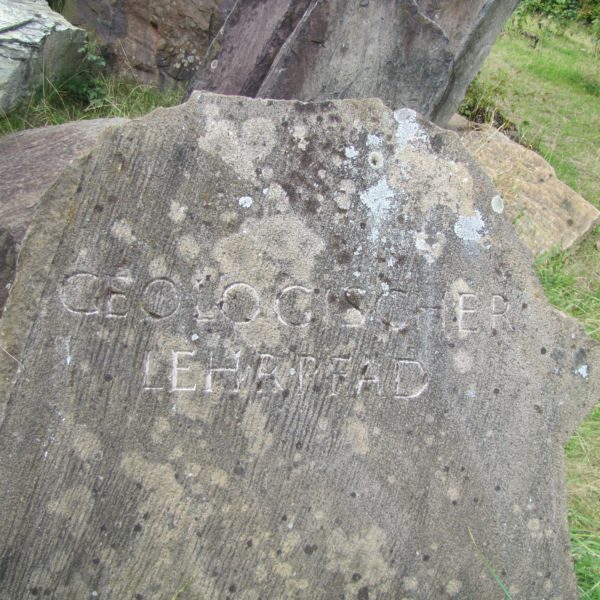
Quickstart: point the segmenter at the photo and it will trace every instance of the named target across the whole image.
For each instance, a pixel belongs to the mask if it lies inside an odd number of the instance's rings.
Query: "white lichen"
[[[499,195],[495,195],[492,199],[491,204],[492,208],[495,212],[499,214],[503,213],[504,209],[504,203],[503,198]]]
[[[419,124],[417,120],[417,113],[413,110],[408,108],[405,108],[394,111],[394,117],[398,125],[396,132],[396,142],[398,150],[401,151],[410,145],[414,146],[417,141],[428,145],[429,139],[426,132]]]
[[[479,211],[476,210],[474,215],[470,216],[460,215],[454,226],[455,234],[464,241],[480,241],[483,236],[486,232],[486,227]]]
[[[379,136],[372,134],[368,134],[367,137],[367,146],[371,148],[379,148],[382,144],[382,140]]]
[[[358,157],[359,153],[355,148],[353,145],[351,145],[345,148],[345,156],[349,159],[353,159],[357,157]]]

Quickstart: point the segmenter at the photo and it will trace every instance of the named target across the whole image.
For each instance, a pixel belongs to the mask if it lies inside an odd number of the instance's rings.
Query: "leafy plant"
[[[600,19],[600,2],[597,0],[580,0],[579,3],[578,19],[583,22],[591,24],[596,20]]]
[[[559,19],[573,20],[577,17],[579,10],[579,0],[523,0],[520,4],[517,10],[522,13],[527,14],[536,14]]]
[[[522,30],[525,19],[529,16],[546,19],[561,32],[576,21],[590,27],[590,33],[600,42],[600,0],[522,0],[515,11],[510,22],[512,27],[518,30]],[[541,29],[542,22],[537,21]]]
[[[92,108],[96,108],[102,105],[106,99],[108,92],[104,72],[106,68],[106,62],[99,49],[97,43],[92,40],[88,39],[85,44],[79,51],[82,55],[82,62],[78,71],[73,75],[64,81],[61,86],[62,91],[70,95],[74,101],[77,101],[84,105]]]

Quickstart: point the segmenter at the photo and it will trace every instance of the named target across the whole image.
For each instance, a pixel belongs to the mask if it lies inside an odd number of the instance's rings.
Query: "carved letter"
[[[172,281],[166,278],[158,278],[149,282],[145,287],[142,293],[141,307],[149,316],[155,319],[163,319],[172,316],[179,309],[179,299],[176,286]]]
[[[313,376],[317,373],[318,369],[316,357],[309,355],[303,355],[300,357],[299,370],[299,385],[301,390],[305,379],[306,369],[307,365],[312,363],[313,366],[312,371]]]
[[[509,302],[507,301],[505,297],[499,294],[493,294],[492,297],[492,329],[496,329],[500,321],[504,319],[509,328],[512,329],[509,321],[507,316],[510,306]]]
[[[244,283],[235,283],[225,288],[220,305],[223,312],[230,320],[236,323],[248,323],[254,321],[260,312],[260,298],[256,289],[249,285]]]
[[[66,278],[61,289],[60,294],[61,300],[66,309],[71,312],[76,313],[89,315],[98,314],[99,311],[97,306],[95,297],[89,298],[82,303],[81,292],[77,294],[77,286],[85,286],[87,281],[87,286],[93,286],[93,283],[98,280],[97,276],[91,273],[76,273]],[[76,295],[71,303],[67,297],[67,296]],[[81,303],[77,303],[79,299]],[[68,288],[70,291],[68,294]]]
[[[393,331],[408,332],[410,325],[410,320],[414,318],[415,308],[414,303],[409,303],[409,297],[407,293],[398,289],[392,289],[382,294],[378,299],[376,303],[376,313],[380,320],[384,325],[389,326]]]
[[[212,393],[213,389],[212,385],[213,381],[213,374],[232,374],[235,379],[235,386],[234,391],[239,393],[241,382],[242,384],[243,379],[239,377],[240,360],[241,352],[240,350],[234,355],[235,359],[235,367],[213,367],[213,356],[212,352],[210,353],[209,364],[209,368],[206,376],[205,385],[205,393]]]
[[[126,306],[127,296],[123,291],[112,289],[112,285],[107,291],[106,308],[106,318],[125,318],[128,313]],[[128,277],[116,277],[113,279],[121,280],[126,282],[130,281]],[[123,306],[115,308],[114,304],[116,298],[116,303],[122,302]]]
[[[356,388],[357,390],[357,394],[360,395],[362,391],[364,385],[368,386],[374,384],[376,388],[378,396],[381,392],[379,383],[380,383],[379,377],[376,373],[370,376],[369,375],[369,371],[371,370],[371,366],[370,361],[367,360],[361,368],[361,373],[362,377],[358,380]]]
[[[306,327],[310,324],[312,317],[312,312],[309,310],[304,311],[301,321],[299,318],[297,323],[289,318],[284,318],[281,312],[282,309],[281,302],[285,300],[285,295],[303,294],[310,295],[312,291],[304,287],[298,285],[294,285],[286,288],[279,294],[274,303],[274,310],[280,322],[286,326],[302,328]],[[294,306],[295,302],[293,297],[290,301]]]
[[[344,300],[351,306],[345,310],[343,317],[343,326],[347,328],[364,328],[365,324],[365,317],[362,304],[366,295],[366,291],[359,288],[349,288],[344,290]]]
[[[143,389],[148,390],[162,390],[162,387],[153,387],[150,383],[151,376],[150,375],[151,370],[150,366],[151,360],[151,352],[146,352],[144,360],[144,372],[143,385]]]
[[[414,360],[400,359],[396,359],[395,392],[395,397],[406,399],[416,398],[422,394],[428,386],[428,378],[420,362]]]
[[[259,354],[259,363],[256,376],[257,381],[262,383],[265,380],[272,379],[276,388],[283,391],[283,388],[276,376],[275,372],[277,368],[277,364],[274,364],[270,370],[266,370],[268,367],[268,363],[272,362],[275,363],[275,357],[272,355],[264,353],[266,354]],[[262,391],[262,387],[259,391]]]
[[[331,391],[332,395],[337,395],[338,384],[345,382],[348,375],[347,367],[350,362],[350,358],[340,357],[332,357],[332,366],[331,373],[332,371]],[[337,367],[344,367],[340,369]]]
[[[459,332],[468,333],[476,333],[478,330],[474,323],[465,323],[466,315],[476,315],[478,311],[471,302],[472,300],[476,302],[478,297],[474,294],[468,293],[459,293],[458,308],[458,328]]]
[[[191,371],[191,367],[181,367],[178,365],[179,357],[182,356],[187,356],[192,357],[195,355],[195,351],[172,351],[172,384],[171,391],[196,391],[196,384],[193,385],[193,387],[179,387],[178,382],[178,373],[183,372],[187,372]]]

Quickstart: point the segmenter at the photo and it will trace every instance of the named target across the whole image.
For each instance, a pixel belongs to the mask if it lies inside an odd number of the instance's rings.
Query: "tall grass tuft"
[[[86,102],[66,84],[55,86],[47,80],[43,87],[31,100],[7,115],[0,115],[0,136],[30,128],[61,124],[72,121],[106,117],[134,117],[143,115],[159,107],[175,106],[181,102],[183,92],[179,90],[158,91],[150,86],[139,84],[126,79],[103,74],[99,76],[99,85],[102,90],[101,96],[97,96],[94,102]]]

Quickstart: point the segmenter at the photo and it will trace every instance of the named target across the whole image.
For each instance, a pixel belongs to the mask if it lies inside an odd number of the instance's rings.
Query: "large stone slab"
[[[379,97],[392,108],[410,107],[442,124],[446,123],[463,99],[466,88],[480,68],[503,24],[517,4],[517,0],[472,0],[468,1],[412,0],[388,0],[372,2],[365,0],[304,0],[300,2],[273,0],[238,0],[219,34],[212,43],[195,77],[192,88],[222,93],[316,101],[334,98]]]
[[[503,199],[507,216],[512,222],[518,235],[535,255],[549,251],[556,247],[567,249],[577,243],[600,219],[600,212],[580,195],[558,179],[552,166],[537,153],[513,141],[501,131],[487,124],[475,126],[456,114],[448,125],[459,134],[463,143],[483,165]]]
[[[600,352],[576,323],[550,308],[536,279],[527,250],[517,240],[486,177],[454,135],[419,120],[411,110],[390,111],[377,100],[308,104],[196,95],[187,103],[110,130],[89,157],[68,170],[46,195],[25,243],[1,328],[0,513],[0,578],[5,597],[48,596],[58,598],[169,598],[183,588],[179,598],[503,598],[499,577],[515,599],[575,599],[577,592],[569,553],[562,445],[598,397]]]
[[[224,24],[212,42],[193,80],[193,88],[199,90],[207,90],[224,94],[256,96],[277,55],[286,41],[293,32],[306,11],[312,4],[312,0],[261,0],[250,2],[236,1]]]
[[[45,0],[0,0],[0,114],[9,112],[33,94],[43,83],[45,79],[54,82],[65,78],[72,74],[80,67],[82,56],[79,51],[85,43],[85,32],[73,26],[59,14],[51,10]]]

